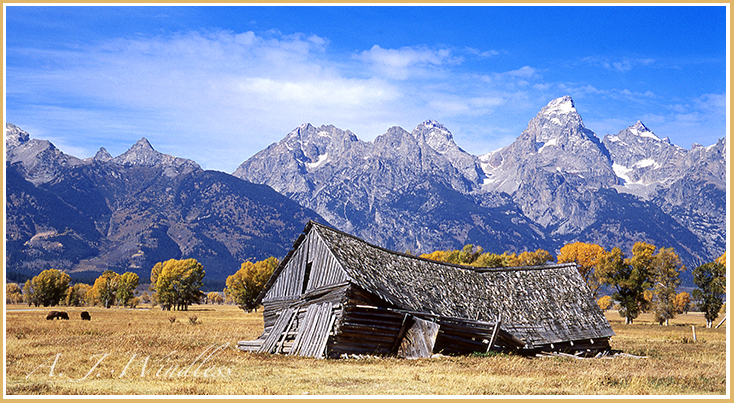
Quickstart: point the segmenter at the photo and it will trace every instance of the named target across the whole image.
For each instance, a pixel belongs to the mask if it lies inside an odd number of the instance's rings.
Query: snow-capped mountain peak
[[[657,136],[649,129],[639,120],[635,124],[629,127],[628,130],[630,133],[640,137],[649,138],[657,141],[661,141],[659,137]]]
[[[23,144],[28,142],[30,138],[29,134],[16,126],[10,123],[6,123],[5,137],[6,145],[7,149],[9,150]]]
[[[562,97],[555,99],[548,103],[545,107],[541,109],[540,114],[549,116],[560,115],[566,115],[572,113],[577,113],[573,100],[570,96],[567,95]]]

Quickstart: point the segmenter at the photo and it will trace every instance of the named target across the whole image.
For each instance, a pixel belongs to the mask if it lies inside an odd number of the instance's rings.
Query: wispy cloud
[[[530,119],[551,99],[567,94],[573,96],[582,110],[597,110],[596,116],[583,116],[589,128],[598,132],[616,132],[652,110],[660,111],[654,131],[666,137],[665,130],[706,127],[707,118],[724,122],[725,96],[710,94],[677,102],[680,110],[651,90],[604,81],[572,82],[554,72],[550,66],[533,64],[533,59],[518,61],[503,51],[456,46],[418,45],[391,48],[379,45],[340,53],[329,38],[310,34],[285,34],[276,30],[258,33],[223,30],[196,30],[171,34],[142,35],[50,49],[29,47],[8,49],[7,82],[8,117],[33,134],[70,147],[78,157],[91,157],[100,145],[117,155],[144,135],[161,151],[197,160],[202,166],[232,172],[240,163],[302,123],[331,124],[352,131],[365,140],[370,140],[395,124],[410,129],[425,119],[437,119],[451,129],[460,146],[475,154],[493,151],[521,133]],[[585,59],[580,68],[596,67],[630,73],[637,67],[655,65],[654,59],[613,59],[597,57]],[[71,148],[81,132],[86,133],[84,141]]]
[[[374,72],[380,75],[388,78],[401,80],[425,75],[429,69],[447,65],[456,65],[462,62],[462,57],[453,55],[451,50],[446,48],[434,49],[426,47],[404,47],[396,49],[385,49],[375,44],[371,49],[360,52],[354,55],[355,59],[366,63],[371,66]]]
[[[390,103],[401,97],[400,89],[378,77],[347,77],[325,58],[324,51],[328,46],[328,40],[317,36],[269,34],[261,37],[251,32],[237,33],[225,31],[199,32],[195,31],[163,37],[113,40],[89,47],[40,53],[29,49],[26,54],[34,63],[9,70],[8,98],[34,98],[37,112],[42,107],[48,112],[47,102],[62,102],[56,108],[68,110],[75,104],[95,105],[78,124],[120,126],[128,117],[120,111],[135,111],[139,124],[148,124],[148,133],[132,132],[130,136],[151,136],[155,147],[170,146],[162,142],[195,142],[202,133],[209,137],[208,145],[226,150],[234,137],[255,133],[259,134],[214,160],[231,159],[224,165],[232,170],[247,157],[303,122],[348,124],[359,118],[380,117]],[[177,138],[162,136],[166,133],[177,132]],[[215,165],[213,161],[201,161],[203,165]],[[161,133],[161,141],[155,141],[156,133]]]
[[[604,56],[589,56],[591,57],[586,57],[581,60],[584,63],[593,66],[601,67],[605,69],[620,72],[629,72],[634,68],[640,66],[650,66],[655,64],[655,59],[651,58],[625,58],[615,59]]]

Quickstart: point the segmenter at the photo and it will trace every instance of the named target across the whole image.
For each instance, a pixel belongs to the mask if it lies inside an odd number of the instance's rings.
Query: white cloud
[[[473,48],[469,47],[465,47],[464,52],[477,58],[478,59],[486,59],[491,58],[500,54],[502,53],[500,52],[495,50],[491,50],[483,51]]]
[[[76,126],[77,131],[105,131],[114,127],[139,127],[117,133],[129,144],[146,135],[156,147],[167,147],[166,143],[187,142],[200,149],[201,136],[207,136],[207,146],[230,151],[227,155],[211,156],[211,167],[231,171],[248,157],[271,142],[279,140],[294,127],[306,121],[316,124],[341,123],[356,127],[349,123],[361,118],[384,118],[395,113],[393,103],[402,96],[400,89],[382,79],[369,77],[357,78],[344,76],[324,55],[329,40],[317,36],[240,33],[216,31],[212,32],[192,32],[164,37],[113,40],[86,49],[60,50],[42,54],[43,61],[53,61],[54,68],[26,68],[9,71],[9,96],[33,98],[44,103],[55,102],[68,112],[65,126]],[[252,139],[229,148],[234,138],[241,138],[245,133],[258,133]],[[68,104],[75,104],[86,111],[83,118]],[[194,158],[197,151],[182,154]],[[165,137],[165,133],[176,133],[175,138]],[[97,144],[86,153],[96,152]],[[47,109],[41,116],[52,116]],[[39,58],[39,52],[31,53],[33,57]],[[204,167],[208,163],[197,159]],[[71,122],[75,116],[80,120]]]
[[[393,79],[402,80],[425,74],[427,69],[447,65],[457,64],[461,63],[462,58],[453,56],[451,50],[445,48],[437,49],[432,49],[425,47],[404,47],[397,49],[385,49],[375,44],[371,49],[363,51],[354,55],[355,59],[366,63],[371,66],[375,72],[385,77]]]
[[[28,61],[21,66],[11,63],[7,69],[8,117],[23,128],[26,121],[54,142],[69,147],[68,152],[81,157],[91,156],[102,145],[116,156],[145,135],[159,151],[194,159],[204,167],[232,172],[241,162],[303,123],[330,124],[352,131],[364,140],[371,140],[395,124],[409,130],[425,119],[437,119],[448,126],[463,149],[478,154],[498,148],[521,133],[530,119],[551,99],[568,94],[575,98],[579,111],[599,111],[589,119],[600,123],[600,127],[586,126],[595,131],[603,128],[615,133],[641,117],[634,115],[664,109],[662,127],[654,130],[663,137],[676,121],[681,126],[696,128],[709,119],[723,120],[725,95],[709,94],[680,103],[680,110],[659,106],[662,98],[644,88],[620,87],[596,81],[592,84],[545,80],[544,76],[557,74],[549,68],[519,64],[500,70],[481,62],[482,70],[473,70],[464,59],[503,58],[503,52],[465,48],[414,46],[387,49],[378,45],[348,54],[336,54],[329,39],[314,35],[220,31],[215,30],[107,41],[94,45],[70,47],[63,50],[9,49],[14,59]],[[610,69],[655,64],[652,59],[604,60]],[[18,100],[25,102],[21,111]],[[616,110],[634,111],[622,114]]]
[[[628,58],[614,59],[604,56],[589,56],[580,60],[585,64],[600,67],[606,69],[624,73],[628,72],[639,66],[649,66],[655,64],[656,60],[651,58]]]

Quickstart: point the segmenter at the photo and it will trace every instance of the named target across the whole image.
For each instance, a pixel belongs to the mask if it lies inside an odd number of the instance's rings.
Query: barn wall
[[[408,315],[388,310],[389,305],[372,294],[356,286],[351,286],[347,293],[341,314],[337,319],[333,335],[329,340],[327,347],[327,357],[337,358],[344,354],[357,354],[388,355],[396,353],[401,337],[401,331]]]
[[[264,332],[260,338],[264,340],[263,351],[291,353],[291,346],[295,355],[322,356],[326,342],[336,321],[342,314],[342,304],[349,286],[348,277],[317,231],[310,231],[305,236],[277,276],[274,282],[262,299],[263,306]]]
[[[342,283],[348,280],[346,273],[328,248],[323,240],[316,231],[312,231],[309,235],[308,251],[309,261],[313,262],[311,267],[311,271],[308,284],[305,291],[308,292],[333,285]]]
[[[285,268],[279,273],[278,278],[263,298],[263,303],[276,300],[287,300],[296,298],[301,294],[302,288],[304,271],[308,257],[308,246],[312,232],[301,244],[287,263]]]
[[[286,265],[271,288],[267,292],[262,301],[266,307],[268,302],[298,299],[302,294],[310,292],[320,288],[327,287],[347,281],[348,277],[336,259],[316,231],[310,231]],[[307,283],[304,291],[304,283],[307,273],[307,268],[309,268]]]

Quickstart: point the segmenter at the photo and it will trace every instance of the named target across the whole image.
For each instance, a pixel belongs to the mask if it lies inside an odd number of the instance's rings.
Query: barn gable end
[[[485,269],[446,264],[389,251],[329,227],[310,222],[275,272],[259,297],[264,307],[265,330],[258,340],[240,342],[240,350],[295,354],[317,357],[337,357],[342,354],[429,355],[430,350],[452,354],[464,354],[476,351],[505,350],[527,353],[556,350],[589,353],[609,348],[608,339],[614,334],[575,266],[571,264],[516,268]]]

